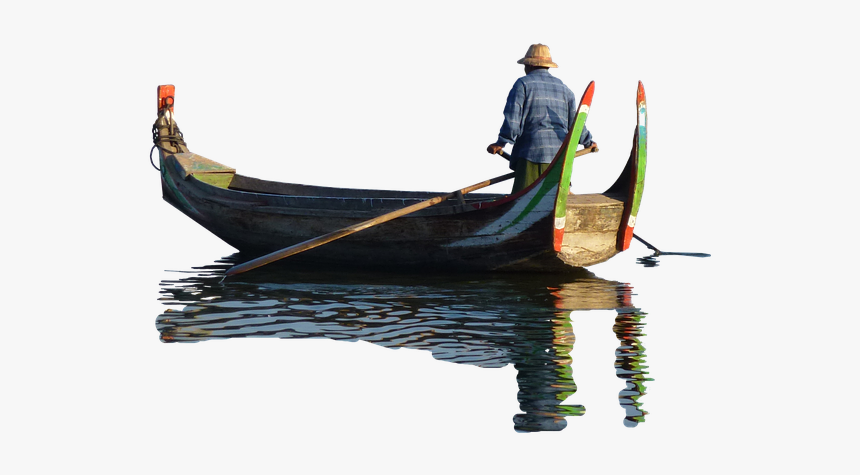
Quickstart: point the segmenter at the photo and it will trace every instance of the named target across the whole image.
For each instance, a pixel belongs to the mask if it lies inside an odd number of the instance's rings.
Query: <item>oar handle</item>
[[[598,146],[594,146],[580,150],[575,153],[575,157],[579,157],[591,153],[595,153],[599,151]],[[512,157],[507,153],[501,150],[497,153],[506,159],[510,161]]]

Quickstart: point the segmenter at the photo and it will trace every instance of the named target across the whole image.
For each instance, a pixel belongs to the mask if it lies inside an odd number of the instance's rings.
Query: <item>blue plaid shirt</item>
[[[514,170],[516,160],[522,158],[534,163],[548,163],[552,161],[574,121],[576,113],[576,102],[573,92],[559,79],[554,77],[545,69],[536,69],[516,81],[508,96],[504,112],[504,120],[496,143],[500,145],[513,144],[511,166]],[[592,142],[591,134],[585,127],[578,142],[588,148]]]

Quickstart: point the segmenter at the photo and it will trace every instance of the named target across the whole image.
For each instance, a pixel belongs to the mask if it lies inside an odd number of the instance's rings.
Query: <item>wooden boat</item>
[[[480,193],[459,194],[454,198],[288,258],[291,263],[336,267],[556,272],[575,267],[585,267],[605,261],[629,246],[642,192],[646,159],[646,131],[644,90],[640,82],[637,97],[638,125],[631,154],[616,183],[601,194],[569,194],[569,176],[575,153],[568,153],[570,133],[547,171],[529,187],[511,195]],[[243,176],[234,169],[190,152],[173,117],[174,86],[158,87],[159,116],[153,128],[154,148],[158,148],[163,199],[249,258],[269,253],[434,197],[440,193],[337,188],[275,182]],[[583,96],[578,115],[584,122],[591,99],[592,83]]]

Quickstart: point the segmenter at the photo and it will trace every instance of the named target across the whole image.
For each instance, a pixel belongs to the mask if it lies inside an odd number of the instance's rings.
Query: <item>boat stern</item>
[[[625,205],[622,201],[603,194],[568,195],[565,217],[565,224],[558,256],[567,265],[579,267],[585,267],[606,261],[618,253],[617,241],[618,231],[621,224]]]

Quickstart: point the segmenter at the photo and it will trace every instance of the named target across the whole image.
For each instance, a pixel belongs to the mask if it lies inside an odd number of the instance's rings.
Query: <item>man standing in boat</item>
[[[512,193],[523,189],[533,182],[548,168],[573,124],[576,113],[576,103],[574,94],[561,80],[550,75],[548,69],[558,67],[552,60],[548,46],[541,44],[534,44],[529,47],[525,57],[516,62],[525,65],[525,76],[518,79],[509,93],[504,110],[504,120],[496,142],[488,146],[487,151],[492,154],[500,154],[505,144],[513,144],[510,166],[516,172]],[[597,148],[588,129],[584,127],[578,142],[586,148]]]

